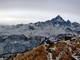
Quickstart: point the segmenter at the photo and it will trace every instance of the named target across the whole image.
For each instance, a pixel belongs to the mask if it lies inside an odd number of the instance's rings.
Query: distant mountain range
[[[56,35],[64,33],[63,34],[65,33],[72,32],[76,34],[80,34],[80,24],[76,22],[73,22],[72,24],[72,22],[68,20],[66,22],[59,14],[58,16],[50,20],[48,20],[44,22],[39,22],[27,24],[23,24],[13,25],[9,26],[11,25],[0,26],[0,35],[6,35],[19,34],[17,35],[22,34],[23,34],[27,36],[32,36],[30,35],[37,36],[35,35],[44,36]],[[70,31],[65,31],[68,29]],[[58,30],[58,31],[57,32],[57,30]]]
[[[76,22],[73,22],[72,24],[72,22],[68,20],[66,22],[59,14],[58,16],[50,20],[48,20],[44,22],[39,22],[27,24],[25,24],[11,25],[12,26],[8,25],[2,26],[1,24],[0,29],[0,54],[6,56],[8,54],[18,53],[22,52],[27,51],[37,46],[42,43],[42,41],[46,40],[45,39],[45,37],[50,37],[50,40],[55,41],[53,40],[57,40],[61,38],[62,39],[64,35],[64,34],[79,35],[80,33],[80,24]]]

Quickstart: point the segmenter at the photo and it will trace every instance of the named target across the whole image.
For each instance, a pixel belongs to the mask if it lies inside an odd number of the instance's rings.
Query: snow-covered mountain
[[[66,22],[59,14],[58,16],[50,20],[48,20],[44,22],[39,22],[27,24],[23,24],[11,25],[12,26],[8,25],[2,26],[1,24],[0,29],[0,54],[4,54],[2,55],[6,54],[15,53],[24,52],[24,51],[32,49],[34,47],[39,46],[37,45],[41,44],[41,42],[45,40],[45,37],[49,37],[50,36],[52,40],[57,40],[59,36],[60,37],[61,35],[61,38],[64,34],[68,34],[68,33],[73,35],[77,35],[80,34],[80,24],[76,22],[73,22],[72,24],[72,22],[68,20]]]
[[[9,26],[9,25],[4,26],[0,26],[0,35],[6,35],[19,34],[23,34],[27,36],[32,36],[30,35],[37,36],[35,35],[44,36],[56,35],[61,34],[68,33],[68,31],[65,31],[68,29],[72,31],[70,32],[77,33],[79,34],[80,32],[80,24],[76,22],[71,23],[69,20],[65,21],[59,14],[58,16],[50,20],[48,20],[44,22],[39,22],[27,24],[23,24],[13,25]]]

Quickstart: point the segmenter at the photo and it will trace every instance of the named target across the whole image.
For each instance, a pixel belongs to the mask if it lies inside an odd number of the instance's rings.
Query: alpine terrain
[[[40,22],[25,24],[9,25],[0,25],[0,59],[3,59],[4,60],[9,58],[9,60],[45,60],[50,59],[54,60],[52,59],[61,60],[79,60],[80,59],[80,40],[79,42],[80,38],[79,39],[80,31],[80,24],[76,22],[72,22],[69,20],[66,21],[59,15],[57,16],[56,17],[51,19],[52,20],[48,20],[44,22]],[[76,59],[75,53],[78,53],[79,57],[79,59],[77,57]],[[48,54],[49,55],[53,57],[49,57],[47,58]],[[10,59],[11,56],[14,59]],[[69,59],[67,58],[68,56],[69,58]],[[15,54],[15,58],[14,56]],[[53,51],[54,50],[56,51]]]

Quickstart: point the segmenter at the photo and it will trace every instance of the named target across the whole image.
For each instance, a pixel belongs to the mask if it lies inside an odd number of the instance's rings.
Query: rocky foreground
[[[70,39],[66,40],[56,41],[50,44],[43,44],[35,48],[34,48],[30,51],[24,53],[18,54],[14,54],[14,55],[9,57],[7,60],[80,60],[80,36],[75,36],[77,37],[74,37]]]

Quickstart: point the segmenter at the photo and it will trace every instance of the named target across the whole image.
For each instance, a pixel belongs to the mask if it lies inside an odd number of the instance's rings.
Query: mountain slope
[[[55,43],[48,45],[42,45],[35,48],[28,52],[23,53],[19,54],[18,54],[15,56],[10,57],[6,60],[52,60],[50,59],[57,60],[80,60],[80,37],[79,36],[75,36],[77,37],[74,37],[70,40],[66,40],[65,42],[65,40],[53,42]]]
[[[16,56],[16,58],[12,57],[9,59],[6,60],[47,60],[47,51],[46,53],[45,49],[43,45],[40,46],[36,48],[33,48],[32,51],[31,51],[25,53],[19,54],[21,55]]]

